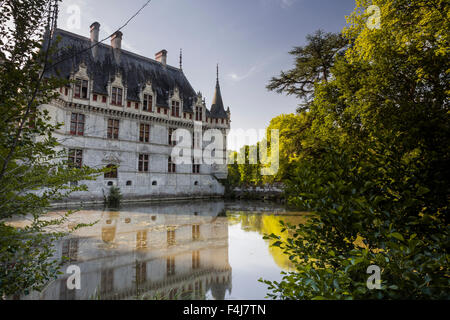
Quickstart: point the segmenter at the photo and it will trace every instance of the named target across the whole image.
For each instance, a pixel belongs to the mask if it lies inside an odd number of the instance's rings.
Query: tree
[[[234,151],[229,151],[228,156],[228,170],[227,179],[225,183],[227,188],[232,188],[238,186],[240,182],[240,177],[239,166],[237,162],[238,157],[238,153]],[[226,191],[230,191],[232,190],[228,190]]]
[[[255,146],[249,146],[247,145],[242,147],[240,151],[240,155],[244,161],[243,162],[245,163],[240,163],[239,165],[239,169],[241,180],[240,182],[245,186],[248,186],[252,184],[254,175],[254,168],[253,168],[256,162],[256,159],[254,159],[255,153],[250,151],[252,150],[250,149],[255,150]]]
[[[62,124],[52,125],[47,111],[39,107],[58,97],[56,89],[68,84],[66,80],[47,77],[45,72],[52,64],[51,57],[56,39],[52,39],[50,30],[54,29],[57,18],[58,1],[42,0],[23,1],[19,0],[7,0],[0,3],[0,50],[1,54],[0,73],[0,112],[2,116],[0,123],[0,296],[28,293],[32,290],[40,290],[48,281],[56,276],[61,262],[53,258],[55,240],[64,234],[59,227],[71,212],[58,219],[51,220],[42,217],[48,211],[52,202],[64,199],[72,192],[86,190],[86,185],[76,185],[72,182],[94,179],[101,171],[83,167],[75,167],[68,163],[66,150],[62,150],[53,134]],[[27,225],[21,227],[10,224],[8,219],[23,216],[31,222]]]
[[[271,130],[279,130],[279,170],[275,176],[269,177],[273,180],[280,181],[291,178],[293,171],[293,166],[302,156],[305,151],[306,136],[305,133],[311,125],[311,118],[307,112],[303,112],[298,114],[283,114],[272,119],[266,130],[268,139],[270,136]]]
[[[314,85],[318,82],[328,82],[331,76],[331,69],[336,55],[344,50],[348,42],[340,34],[326,33],[320,30],[315,33],[307,36],[307,45],[296,47],[288,53],[296,57],[296,64],[295,68],[286,72],[282,71],[279,77],[273,77],[267,87],[269,90],[296,96],[305,101],[298,110],[301,111],[307,109],[314,96]]]
[[[290,203],[315,213],[305,225],[285,225],[292,235],[286,242],[277,235],[270,235],[296,265],[297,271],[286,274],[281,282],[265,281],[271,290],[270,296],[289,299],[404,298],[449,298],[449,229],[448,225],[449,169],[449,148],[450,128],[448,104],[449,82],[449,34],[448,5],[441,0],[371,1],[381,9],[381,29],[369,29],[366,24],[368,16],[365,11],[369,1],[358,1],[355,11],[348,19],[349,25],[343,32],[352,44],[343,57],[338,57],[331,71],[334,77],[329,82],[315,83],[315,99],[311,104],[312,124],[306,135],[315,143],[308,146],[311,150],[303,160],[297,162],[293,176],[287,183]],[[381,290],[370,290],[366,285],[367,269],[371,264],[381,267]]]
[[[111,208],[117,209],[121,207],[120,206],[123,196],[119,187],[113,186],[109,189],[109,193],[105,200],[105,203],[104,203],[106,207]]]

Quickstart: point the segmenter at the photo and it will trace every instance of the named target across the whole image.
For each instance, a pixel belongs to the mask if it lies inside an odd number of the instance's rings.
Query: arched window
[[[116,179],[118,177],[117,166],[113,164],[110,164],[106,167],[109,171],[104,174],[104,178],[107,179]]]

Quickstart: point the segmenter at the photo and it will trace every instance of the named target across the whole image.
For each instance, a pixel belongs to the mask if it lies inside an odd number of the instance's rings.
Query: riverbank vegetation
[[[303,100],[296,114],[282,115],[273,119],[267,129],[280,129],[280,171],[270,179],[285,184],[285,194],[289,203],[314,214],[305,224],[293,225],[287,224],[283,227],[290,235],[287,239],[278,234],[271,234],[266,237],[275,241],[273,245],[280,247],[295,265],[296,271],[285,273],[281,282],[263,281],[269,286],[269,297],[287,299],[450,299],[449,238],[448,211],[450,178],[449,65],[449,7],[445,1],[437,0],[364,1],[356,0],[356,10],[347,18],[348,26],[338,35],[320,31],[308,37],[305,45],[290,52],[297,58],[294,68],[271,80],[267,89],[297,96]],[[367,269],[373,264],[381,269],[380,289],[369,290]],[[377,5],[381,13],[381,27],[373,27],[371,14],[365,12],[369,4]],[[236,168],[230,165],[231,179],[236,179]]]

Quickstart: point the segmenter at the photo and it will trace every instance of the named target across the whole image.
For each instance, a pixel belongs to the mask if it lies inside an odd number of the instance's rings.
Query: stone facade
[[[218,78],[213,103],[209,111],[201,94],[194,91],[180,68],[176,68],[166,64],[167,50],[159,51],[155,60],[140,56],[121,49],[122,33],[116,33],[110,46],[98,43],[99,23],[91,25],[91,39],[57,29],[52,34],[59,39],[60,53],[52,59],[59,62],[47,75],[62,77],[76,81],[69,86],[60,88],[60,97],[52,103],[41,107],[47,109],[55,122],[65,124],[55,133],[61,144],[69,153],[69,160],[76,165],[85,165],[95,168],[108,166],[117,167],[117,171],[100,177],[95,181],[86,181],[89,191],[74,193],[70,199],[88,201],[101,201],[111,186],[119,187],[125,199],[156,199],[222,196],[225,189],[217,179],[226,178],[226,164],[181,164],[172,165],[175,161],[171,156],[175,139],[171,131],[183,128],[193,134],[196,127],[204,132],[212,128],[223,134],[223,150],[214,150],[213,157],[226,158],[226,136],[230,127],[230,112],[224,110]],[[201,147],[205,148],[208,142],[204,141]]]

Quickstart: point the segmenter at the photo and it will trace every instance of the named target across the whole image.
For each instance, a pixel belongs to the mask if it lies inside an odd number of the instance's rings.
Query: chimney
[[[97,44],[99,40],[99,37],[100,25],[98,22],[94,22],[90,27],[90,32],[91,46],[93,46],[94,45],[96,46],[92,47],[91,51],[94,58],[95,60],[97,57],[98,47],[99,46],[94,44]]]
[[[167,62],[167,51],[163,49],[159,52],[155,54],[155,60],[159,62],[163,65],[166,66]]]
[[[120,64],[120,58],[121,48],[122,36],[123,36],[122,32],[118,31],[117,31],[112,35],[111,40],[111,47],[113,48],[114,56],[115,59],[117,64]]]

